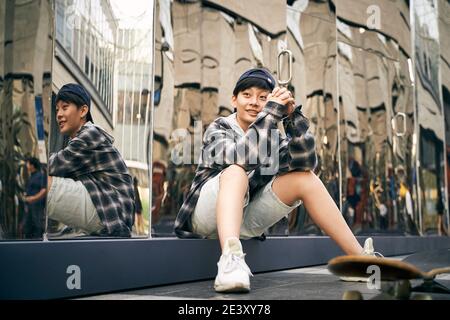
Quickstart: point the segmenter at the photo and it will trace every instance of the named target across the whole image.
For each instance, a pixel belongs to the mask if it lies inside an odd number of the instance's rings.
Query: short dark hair
[[[25,160],[30,163],[36,170],[40,170],[41,164],[39,160],[37,158],[33,157],[30,157]]]
[[[56,98],[56,102],[57,104],[60,100],[61,101],[68,103],[72,103],[76,105],[78,109],[79,107],[80,109],[83,105],[87,105],[86,104],[78,95],[68,92],[62,92],[58,94]]]
[[[272,91],[272,89],[266,81],[262,79],[258,78],[246,78],[238,83],[234,89],[233,92],[233,96],[236,96],[241,92],[252,87],[256,87],[260,89],[271,91]]]

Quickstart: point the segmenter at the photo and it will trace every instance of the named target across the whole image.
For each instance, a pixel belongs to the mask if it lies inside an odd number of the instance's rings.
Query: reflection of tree
[[[24,127],[32,127],[27,119],[28,115],[19,109],[14,111],[13,104],[13,79],[5,80],[3,90],[0,96],[0,184],[0,224],[6,238],[16,238],[18,229],[17,228],[20,216],[21,208],[23,208],[23,204],[18,196],[24,192],[24,185],[19,177],[20,163],[25,157],[25,153],[23,143],[19,138],[20,133],[23,132]]]

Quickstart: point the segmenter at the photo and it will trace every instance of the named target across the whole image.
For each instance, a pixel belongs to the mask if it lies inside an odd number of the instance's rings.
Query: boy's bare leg
[[[231,165],[223,171],[220,177],[220,182],[219,191],[216,208],[217,220],[217,226],[218,234],[222,250],[226,239],[232,237],[239,238],[243,215],[243,211],[244,201],[248,186],[248,178],[246,173],[242,167],[235,165]]]
[[[302,200],[309,214],[316,224],[330,236],[346,254],[361,254],[363,249],[348,226],[338,208],[320,179],[311,171],[305,172],[291,172],[276,178],[273,183],[272,188],[281,201],[288,205],[293,205],[298,199]]]

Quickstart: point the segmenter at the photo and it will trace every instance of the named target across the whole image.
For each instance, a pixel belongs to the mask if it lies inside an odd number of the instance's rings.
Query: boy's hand
[[[293,97],[291,92],[286,88],[282,87],[275,87],[273,91],[268,96],[268,101],[272,101],[286,106],[287,108],[287,115],[289,115],[294,111],[295,105],[295,101]]]

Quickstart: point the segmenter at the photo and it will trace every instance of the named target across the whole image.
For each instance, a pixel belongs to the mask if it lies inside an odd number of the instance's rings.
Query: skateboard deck
[[[378,266],[380,270],[380,279],[386,281],[422,279],[434,279],[439,274],[450,273],[450,266],[448,267],[435,268],[427,271],[423,271],[414,265],[408,262],[386,258],[380,258],[369,256],[363,256],[349,255],[337,257],[329,261],[328,268],[332,273],[339,276],[352,277],[369,277],[372,273],[367,271],[370,266]]]
[[[450,293],[450,288],[435,281],[435,277],[440,274],[450,273],[450,249],[439,249],[413,254],[402,260],[398,260],[390,258],[381,258],[372,256],[350,255],[337,257],[329,261],[328,266],[329,271],[337,276],[346,277],[350,277],[369,278],[374,270],[369,268],[376,265],[379,269],[380,281],[403,282],[402,286],[405,286],[405,281],[412,280],[420,280],[422,284],[405,291],[413,292]]]

